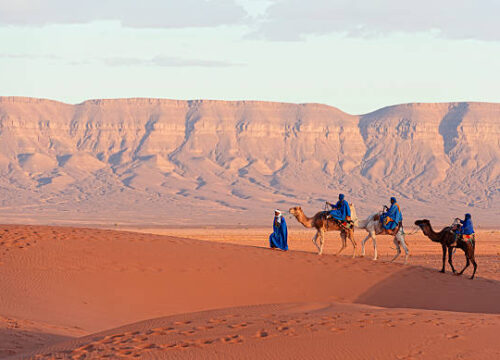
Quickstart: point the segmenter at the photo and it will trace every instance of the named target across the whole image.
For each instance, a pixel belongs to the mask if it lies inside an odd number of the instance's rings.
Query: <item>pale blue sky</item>
[[[183,99],[264,100],[294,102],[317,102],[332,105],[350,113],[364,113],[388,105],[409,102],[476,101],[500,102],[500,30],[496,19],[500,6],[494,0],[441,0],[437,6],[434,1],[423,0],[418,3],[392,0],[357,1],[353,0],[256,0],[178,0],[90,0],[83,2],[64,0],[32,0],[12,1],[0,0],[0,95],[34,96],[76,103],[92,98],[149,97]]]

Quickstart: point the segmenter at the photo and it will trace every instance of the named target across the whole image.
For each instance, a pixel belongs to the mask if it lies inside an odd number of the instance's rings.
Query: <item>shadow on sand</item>
[[[478,278],[471,280],[466,275],[457,276],[450,273],[442,274],[435,270],[420,266],[411,266],[400,271],[379,282],[360,295],[354,302],[358,303],[391,308],[413,308],[431,310],[439,310],[459,312],[500,314],[500,281],[490,279]]]
[[[54,334],[45,333],[23,330],[16,328],[0,329],[0,337],[1,341],[0,346],[0,359],[9,358],[17,358],[26,352],[34,350],[41,347],[66,341],[73,339],[72,337]]]

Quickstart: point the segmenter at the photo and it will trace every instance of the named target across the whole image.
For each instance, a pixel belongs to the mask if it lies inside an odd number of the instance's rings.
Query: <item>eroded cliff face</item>
[[[68,219],[123,220],[172,224],[187,223],[258,223],[272,215],[272,208],[300,204],[310,211],[321,209],[323,200],[334,200],[338,192],[344,192],[356,203],[359,214],[364,216],[381,208],[391,194],[398,196],[406,214],[433,218],[477,211],[486,225],[493,225],[500,211],[500,105],[480,103],[412,104],[388,107],[363,116],[352,116],[332,107],[316,104],[290,104],[261,102],[185,101],[150,99],[92,100],[74,106],[48,100],[0,97],[0,214],[31,214],[32,218],[55,219],[65,213]]]

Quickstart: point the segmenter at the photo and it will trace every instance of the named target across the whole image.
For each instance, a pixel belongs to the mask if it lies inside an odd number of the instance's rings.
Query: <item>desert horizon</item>
[[[497,17],[500,1],[351,2],[338,0],[211,0],[75,1],[0,0],[0,201],[0,360],[26,360],[172,360],[333,360],[500,360],[500,115],[500,34]]]

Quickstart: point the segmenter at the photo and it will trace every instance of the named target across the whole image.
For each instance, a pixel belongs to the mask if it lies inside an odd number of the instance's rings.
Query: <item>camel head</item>
[[[300,206],[295,206],[297,207],[293,207],[289,209],[290,214],[294,215],[296,217],[301,214],[303,214],[303,212]]]
[[[304,227],[309,228],[313,227],[313,218],[308,218],[304,213],[301,207],[300,206],[296,206],[289,209],[290,214],[294,216],[300,224],[301,223]]]
[[[426,219],[421,219],[423,220],[416,220],[415,223],[423,232],[426,235],[430,234],[431,224],[430,226],[430,221]]]

